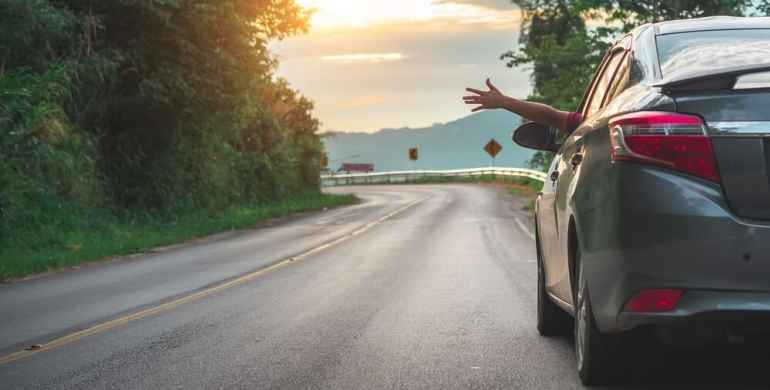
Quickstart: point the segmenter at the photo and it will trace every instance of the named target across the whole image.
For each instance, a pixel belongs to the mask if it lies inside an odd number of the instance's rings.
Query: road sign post
[[[412,161],[417,161],[419,158],[419,153],[418,148],[410,148],[409,151],[409,159]]]
[[[326,169],[327,169],[329,165],[329,162],[328,155],[324,152],[323,151],[320,157],[320,164],[321,168]]]
[[[485,145],[484,149],[492,158],[492,165],[494,168],[495,164],[495,159],[498,154],[502,151],[503,147],[494,139],[492,139]]]
[[[419,158],[419,152],[418,148],[414,147],[409,149],[408,153],[409,159],[410,161],[415,162],[412,164],[416,165],[416,162]],[[408,182],[408,176],[404,181]]]

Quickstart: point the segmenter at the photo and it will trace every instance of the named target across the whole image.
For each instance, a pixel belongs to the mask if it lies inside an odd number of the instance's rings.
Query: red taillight
[[[676,289],[652,289],[648,290],[643,290],[627,302],[625,306],[625,311],[632,312],[663,312],[672,311],[676,306],[682,295],[683,291]]]
[[[617,117],[610,121],[611,156],[613,161],[633,161],[656,164],[691,174],[711,181],[720,182],[712,145],[707,135],[705,125],[699,117],[675,113],[657,112],[638,112]]]

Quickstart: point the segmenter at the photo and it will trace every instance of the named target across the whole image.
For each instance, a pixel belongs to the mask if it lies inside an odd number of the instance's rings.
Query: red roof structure
[[[374,164],[360,163],[343,163],[341,167],[338,170],[338,172],[355,173],[367,173],[374,172]]]

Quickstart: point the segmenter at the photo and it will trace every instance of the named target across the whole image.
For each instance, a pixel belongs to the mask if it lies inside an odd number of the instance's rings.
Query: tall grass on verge
[[[69,210],[60,210],[58,215],[50,215],[51,220],[68,220],[72,223],[54,225],[46,233],[46,239],[33,246],[29,242],[18,245],[3,245],[0,249],[0,280],[7,280],[45,271],[59,269],[118,255],[123,255],[142,252],[156,247],[179,243],[191,239],[225,231],[250,227],[262,221],[305,211],[335,207],[352,203],[356,200],[354,196],[310,192],[267,203],[229,207],[216,212],[190,209],[173,215],[160,216],[147,213],[128,214],[124,212],[116,213],[98,209],[74,219]]]
[[[429,176],[413,179],[401,184],[430,184],[453,183],[499,183],[505,185],[509,192],[514,195],[524,199],[526,204],[521,208],[526,211],[534,212],[534,205],[537,194],[543,188],[543,183],[535,179],[493,175],[481,175],[477,176],[469,176],[465,177],[459,176]]]

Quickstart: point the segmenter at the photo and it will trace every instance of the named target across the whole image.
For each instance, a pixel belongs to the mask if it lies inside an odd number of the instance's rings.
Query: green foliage
[[[770,15],[770,0],[756,0],[752,2],[752,7],[753,11],[748,12],[748,15],[753,16],[765,16]]]
[[[527,165],[532,169],[539,170],[545,172],[547,171],[553,162],[554,154],[547,152],[539,151],[534,153],[532,157],[527,161]]]
[[[291,0],[0,0],[0,155],[0,253],[46,246],[65,247],[69,244],[62,232],[84,230],[98,221],[149,215],[162,219],[199,209],[212,214],[239,205],[268,204],[298,193],[317,192],[322,144],[318,136],[319,122],[312,116],[313,104],[274,75],[276,62],[267,49],[268,41],[304,32],[310,15]]]
[[[65,57],[71,50],[75,42],[70,39],[78,29],[78,18],[68,10],[57,7],[47,0],[0,0],[0,76],[5,70],[22,67],[27,67],[38,70],[47,68],[51,59]]]
[[[620,31],[629,31],[635,27],[644,23],[678,19],[685,19],[719,15],[741,16],[745,15],[747,10],[755,3],[763,3],[750,0],[676,0],[672,1],[652,0],[578,0],[579,8],[584,11],[587,16],[596,19],[602,19],[606,22],[618,22],[621,26]]]
[[[96,167],[96,145],[94,137],[74,130],[59,102],[67,98],[69,80],[66,67],[54,66],[45,72],[37,74],[26,71],[13,71],[0,78],[0,147],[3,157],[0,163],[0,241],[5,245],[33,245],[45,244],[51,240],[49,231],[69,228],[86,206],[100,203],[101,190]],[[71,211],[67,219],[51,220],[48,216],[60,209]]]
[[[244,204],[230,207],[214,212],[203,210],[189,210],[172,218],[145,213],[135,213],[131,215],[118,215],[101,209],[87,220],[80,219],[77,225],[67,230],[58,230],[57,235],[60,245],[40,245],[31,248],[17,247],[4,248],[0,253],[0,281],[22,277],[34,273],[77,265],[111,256],[137,253],[161,246],[174,244],[187,240],[229,230],[249,228],[262,221],[304,211],[317,210],[351,204],[357,200],[351,195],[322,194],[317,191],[293,195],[269,204]],[[54,220],[71,219],[69,210],[55,210],[49,217]]]
[[[672,1],[650,0],[511,0],[523,10],[522,34],[519,48],[505,53],[500,57],[510,66],[530,65],[533,70],[532,77],[533,91],[529,99],[545,103],[563,110],[571,111],[577,108],[598,64],[612,41],[620,34],[648,22],[719,15],[770,14],[770,0],[678,0]],[[547,170],[553,157],[551,153],[537,152],[530,161],[530,166],[535,169]],[[599,27],[588,28],[586,22],[590,20]]]
[[[535,101],[543,102],[563,110],[574,110],[578,105],[582,97],[582,92],[590,82],[593,75],[593,68],[589,66],[576,66],[576,64],[596,64],[601,60],[602,56],[608,45],[596,34],[590,34],[585,31],[580,31],[564,38],[563,42],[559,44],[559,38],[553,35],[547,35],[542,37],[537,45],[526,45],[518,52],[511,52],[504,54],[503,58],[511,59],[507,64],[512,67],[532,63],[534,67],[533,72],[533,80],[536,87],[529,99]]]

